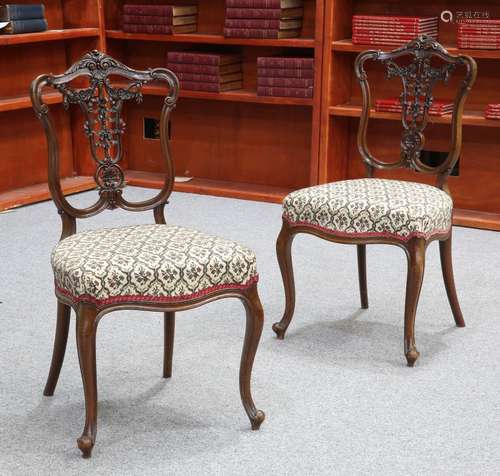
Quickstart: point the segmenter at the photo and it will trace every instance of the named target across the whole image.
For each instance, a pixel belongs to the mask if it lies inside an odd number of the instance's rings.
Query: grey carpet
[[[268,475],[359,475],[491,475],[500,473],[499,273],[500,234],[455,227],[454,255],[457,285],[467,328],[455,329],[443,286],[436,243],[429,247],[426,272],[417,319],[417,344],[422,355],[415,369],[407,369],[402,351],[403,308],[406,267],[404,253],[396,247],[376,246],[368,247],[369,311],[359,311],[355,247],[329,244],[308,236],[297,237],[294,246],[297,292],[297,311],[285,341],[276,341],[270,325],[280,318],[285,298],[273,247],[280,225],[280,207],[276,205],[175,193],[167,210],[169,221],[238,240],[256,250],[261,277],[260,290],[267,319],[254,367],[253,391],[256,404],[268,414],[260,432],[252,432],[239,399],[237,376],[244,326],[243,308],[237,300],[222,301],[178,315],[173,379],[162,380],[162,323],[160,314],[133,312],[111,314],[101,322],[98,334],[99,424],[97,443],[91,460],[82,460],[75,441],[82,429],[84,412],[82,389],[75,348],[73,319],[67,355],[54,398],[41,396],[50,361],[56,311],[48,256],[59,235],[59,218],[52,203],[47,202],[0,215],[0,372],[0,475],[89,474]],[[82,228],[151,222],[153,216],[116,211],[82,222]],[[129,189],[134,198],[150,195],[151,191]],[[89,203],[89,193],[73,197],[72,201]]]

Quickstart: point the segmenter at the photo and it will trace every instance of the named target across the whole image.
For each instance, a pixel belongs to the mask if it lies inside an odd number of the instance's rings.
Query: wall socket
[[[160,119],[148,118],[144,117],[143,124],[143,138],[151,140],[160,140]],[[168,127],[168,139],[171,140],[171,123],[169,120]]]

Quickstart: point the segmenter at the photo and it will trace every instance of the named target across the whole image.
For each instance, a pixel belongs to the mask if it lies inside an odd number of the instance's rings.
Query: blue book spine
[[[10,23],[8,32],[12,34],[17,34],[39,32],[48,30],[48,25],[46,19],[30,19],[28,20],[21,20],[11,21]]]
[[[43,19],[45,15],[45,8],[43,4],[9,4],[4,6],[6,7],[8,19],[12,21],[15,20],[38,19]]]

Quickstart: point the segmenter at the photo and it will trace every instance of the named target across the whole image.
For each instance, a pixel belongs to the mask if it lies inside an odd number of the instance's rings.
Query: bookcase
[[[353,44],[351,40],[352,30],[352,18],[353,14],[408,16],[440,16],[442,11],[449,10],[455,15],[471,12],[489,13],[492,18],[500,18],[500,3],[492,0],[473,2],[461,0],[408,0],[404,1],[388,0],[325,0],[325,19],[320,153],[318,178],[320,183],[364,176],[365,170],[356,146],[356,136],[361,110],[361,94],[353,69],[355,58],[359,52],[368,49],[388,49]],[[484,119],[484,113],[487,103],[500,103],[500,50],[459,50],[456,46],[456,24],[440,22],[439,41],[453,54],[466,54],[474,57],[478,64],[478,79],[467,101],[463,124],[463,151],[459,161],[458,175],[450,177],[449,182],[455,205],[454,224],[500,230],[500,164],[499,160],[500,140],[500,121]],[[384,160],[393,160],[399,153],[399,145],[401,134],[400,114],[372,111],[368,139],[372,153]],[[449,144],[450,134],[450,116],[431,118],[431,122],[426,130],[426,150],[446,151]],[[402,86],[396,80],[386,81],[383,68],[375,67],[367,71],[375,99],[398,96]],[[432,183],[432,177],[408,171],[398,170],[375,174],[380,177],[403,179]],[[455,76],[446,87],[437,87],[435,97],[451,98],[461,72],[457,71]]]
[[[124,0],[45,0],[50,31],[32,34],[0,36],[0,65],[4,73],[0,77],[0,210],[48,198],[45,138],[32,110],[28,95],[29,82],[38,74],[44,72],[61,73],[87,50],[99,48],[134,68],[165,66],[167,51],[211,51],[239,53],[243,56],[244,83],[242,90],[219,93],[183,91],[170,128],[171,142],[177,175],[193,177],[192,181],[176,183],[176,190],[248,199],[278,202],[291,190],[320,183],[363,176],[364,169],[356,147],[356,134],[361,110],[360,91],[352,69],[357,53],[370,47],[351,43],[351,20],[353,14],[420,15],[439,16],[444,9],[454,12],[487,11],[494,18],[500,18],[500,4],[493,0],[477,2],[442,0],[304,0],[303,32],[299,38],[274,40],[224,38],[223,33],[225,0],[176,0],[173,4],[198,4],[198,32],[173,36],[123,33],[119,26]],[[457,176],[450,177],[450,186],[456,204],[455,224],[500,230],[500,171],[498,155],[500,122],[483,118],[486,104],[500,101],[500,51],[462,50],[476,58],[479,68],[478,80],[468,100],[464,120],[464,145]],[[158,118],[163,90],[158,86],[147,86],[143,103],[126,110],[125,167],[127,184],[150,187],[161,187],[163,173],[158,140],[145,137],[144,120]],[[315,86],[313,99],[266,97],[256,95],[256,57],[289,54],[315,58]],[[61,134],[62,172],[67,193],[93,188],[94,165],[90,157],[80,118],[63,113],[60,94],[47,93],[46,101],[55,105],[55,120]],[[373,112],[369,132],[372,151],[383,159],[398,153],[400,127],[398,114]],[[449,137],[449,117],[433,117],[428,129],[427,147],[435,151],[446,151]],[[387,97],[399,94],[398,83],[385,81],[381,68],[368,74],[376,84],[375,97]],[[455,45],[456,25],[440,22],[440,41],[453,53],[459,52]],[[403,171],[391,171],[381,176],[426,181],[428,177]],[[170,3],[166,0],[134,0],[134,3]],[[447,90],[438,91],[437,96],[449,97]]]
[[[0,35],[0,210],[23,204],[45,199],[49,197],[47,183],[47,157],[44,133],[32,110],[28,92],[30,83],[36,75],[46,72],[62,72],[87,50],[101,47],[100,25],[98,0],[79,1],[45,0],[46,16],[51,29],[45,32],[17,35]],[[92,188],[92,178],[80,176],[74,157],[74,151],[78,144],[74,142],[71,124],[72,118],[62,111],[62,97],[57,93],[46,94],[46,102],[53,105],[54,120],[61,133],[60,143],[61,151],[61,172],[64,177],[63,188],[69,193]],[[17,3],[33,3],[28,0]]]

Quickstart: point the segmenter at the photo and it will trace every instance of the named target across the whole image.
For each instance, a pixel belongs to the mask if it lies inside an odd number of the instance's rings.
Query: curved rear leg
[[[295,235],[291,231],[288,222],[284,221],[279,235],[277,239],[276,248],[277,256],[282,276],[284,286],[286,303],[284,313],[280,322],[274,323],[272,327],[278,338],[283,340],[286,331],[292,319],[295,306],[295,289],[291,250],[292,243]]]
[[[97,430],[97,388],[96,365],[96,339],[97,317],[97,310],[93,305],[83,304],[78,307],[76,331],[78,354],[84,390],[86,415],[84,429],[81,436],[77,441],[79,449],[81,450],[84,458],[90,457],[95,442]]]
[[[357,246],[358,272],[360,293],[361,309],[368,309],[368,298],[367,283],[366,260],[366,244],[361,244]]]
[[[245,297],[243,300],[246,311],[246,328],[243,348],[241,357],[239,381],[240,392],[242,403],[251,423],[252,430],[258,430],[265,418],[264,412],[256,409],[251,393],[251,376],[254,359],[262,331],[264,318],[262,306],[259,298],[256,285],[254,285],[245,292]]]
[[[175,312],[164,312],[164,352],[163,375],[164,378],[170,378],[172,374],[172,366],[173,354],[175,331]]]
[[[58,380],[64,359],[67,343],[70,321],[71,307],[59,301],[57,302],[57,320],[52,359],[48,377],[43,394],[46,396],[53,396]]]
[[[456,291],[454,277],[452,259],[452,234],[450,230],[450,234],[448,239],[444,241],[440,241],[439,244],[442,272],[448,299],[451,307],[455,322],[457,327],[465,327],[465,322],[461,310]]]
[[[417,307],[424,275],[426,243],[423,238],[414,238],[408,242],[407,248],[408,268],[405,307],[404,342],[404,350],[408,366],[413,367],[420,354],[417,350],[415,342],[415,319]]]

